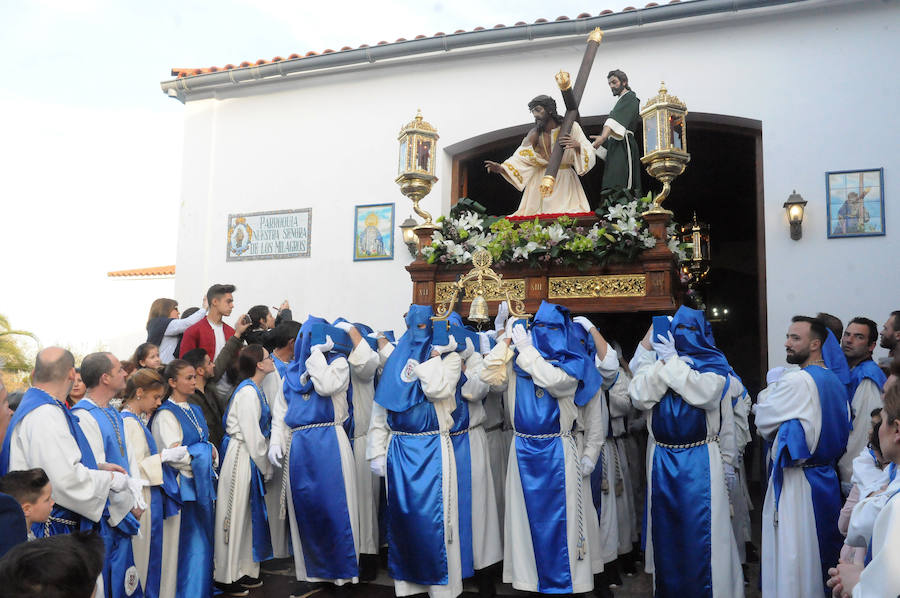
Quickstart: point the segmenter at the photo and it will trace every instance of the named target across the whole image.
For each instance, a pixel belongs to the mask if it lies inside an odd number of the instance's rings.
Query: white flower
[[[530,253],[539,247],[538,243],[531,241],[526,244],[526,247],[515,247],[513,254],[513,259],[520,257],[526,258],[527,259]]]
[[[679,261],[685,261],[687,258],[687,254],[678,239],[673,237],[669,237],[667,245],[670,250],[676,255]]]
[[[558,244],[558,243],[569,238],[565,232],[562,226],[557,223],[554,223],[547,228],[546,231],[548,234],[550,240]]]
[[[599,240],[599,226],[596,222],[588,232],[586,236],[590,239],[595,242]]]
[[[444,238],[442,234],[439,230],[435,230],[432,235],[432,242],[436,242],[440,243],[444,242]]]
[[[653,248],[657,243],[656,238],[646,230],[641,232],[639,239],[643,244],[645,248]]]
[[[423,247],[421,251],[422,255],[426,258],[430,257],[435,251],[434,247],[430,245]]]
[[[473,212],[465,212],[460,218],[453,222],[454,226],[458,229],[463,229],[471,232],[475,229],[481,229],[483,226],[483,220],[479,215]]]

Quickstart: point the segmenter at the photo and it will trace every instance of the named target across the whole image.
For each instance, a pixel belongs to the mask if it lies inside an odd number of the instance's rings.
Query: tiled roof
[[[343,46],[339,50],[327,49],[320,52],[310,51],[303,53],[292,53],[286,58],[279,56],[268,59],[259,59],[255,61],[244,61],[238,64],[227,64],[221,67],[215,66],[204,68],[171,68],[172,77],[180,78],[236,69],[248,68],[285,61],[298,60],[322,54],[338,53],[355,49],[349,46]],[[422,34],[416,35],[413,39],[417,40],[430,38],[438,38],[451,35],[466,33],[466,30],[459,29],[450,34],[443,32],[438,32],[430,36]],[[615,12],[607,9],[595,15],[588,13],[582,13],[576,16],[575,20],[611,14]],[[407,38],[399,38],[393,42],[383,40],[378,42],[376,46],[381,46],[409,41]],[[573,20],[567,16],[559,16],[554,21],[564,21]],[[504,29],[509,27],[503,24],[496,24],[491,29]],[[650,2],[642,8],[650,8],[660,5],[656,2]],[[620,12],[626,12],[638,10],[637,8],[630,6],[625,8]],[[548,19],[540,18],[533,23],[537,24],[549,22]],[[529,25],[522,21],[516,22],[512,27]],[[484,31],[486,27],[476,27],[471,31]],[[669,0],[668,4],[677,4],[682,0]],[[365,48],[370,47],[367,43],[358,47]]]
[[[163,266],[144,268],[126,270],[114,271],[108,272],[108,277],[153,277],[174,276],[176,268],[174,264],[167,266]]]

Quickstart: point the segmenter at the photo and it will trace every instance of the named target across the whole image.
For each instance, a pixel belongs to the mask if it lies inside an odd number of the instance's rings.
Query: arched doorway
[[[685,172],[673,184],[673,191],[665,206],[674,212],[676,222],[687,223],[696,211],[699,219],[710,224],[712,236],[712,267],[703,293],[707,306],[728,309],[727,318],[712,322],[717,341],[754,396],[764,385],[764,374],[767,369],[765,261],[761,128],[761,121],[706,113],[688,113],[687,136],[691,160]],[[503,161],[513,153],[532,124],[526,124],[486,133],[444,148],[452,161],[451,202],[467,196],[484,205],[490,214],[510,214],[517,208],[521,195],[501,177],[488,174],[483,167],[483,160]],[[598,321],[608,334],[621,342],[629,356],[646,329],[648,314],[618,314]],[[598,204],[602,169],[596,167],[581,180],[593,208]],[[606,116],[584,117],[581,124],[588,135],[599,134]],[[661,185],[644,173],[643,188],[658,191]]]

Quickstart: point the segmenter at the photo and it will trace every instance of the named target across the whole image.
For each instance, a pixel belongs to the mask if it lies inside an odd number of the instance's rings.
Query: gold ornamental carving
[[[507,291],[511,297],[515,299],[524,300],[526,296],[524,279],[504,279],[502,283],[502,288],[498,288],[497,283],[489,282],[485,282],[485,298],[490,301],[499,301],[506,300]],[[454,282],[439,282],[435,284],[435,296],[434,303],[439,304],[449,301],[453,294],[455,286]],[[474,295],[475,282],[472,281],[465,284],[465,297],[461,300],[469,303]]]
[[[613,275],[591,276],[557,277],[549,277],[548,299],[581,298],[614,297],[641,297],[646,295],[646,277],[643,273],[639,275]]]

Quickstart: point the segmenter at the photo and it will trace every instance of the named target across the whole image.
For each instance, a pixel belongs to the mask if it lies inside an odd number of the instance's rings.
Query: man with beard
[[[900,341],[900,309],[892,312],[883,326],[880,337],[880,346],[889,350],[888,357],[879,360],[879,366],[883,368],[889,368],[892,361],[895,355],[896,349]]]
[[[609,86],[613,95],[618,99],[604,125],[601,135],[592,137],[595,150],[598,157],[605,162],[602,184],[602,190],[617,188],[629,189],[639,196],[641,195],[640,161],[634,133],[640,124],[639,111],[641,103],[629,86],[627,76],[622,70],[612,70],[607,77]]]
[[[885,375],[872,359],[872,355],[877,337],[877,326],[874,321],[863,317],[856,317],[849,322],[842,338],[841,347],[851,369],[848,390],[848,397],[851,407],[852,427],[845,452],[838,464],[842,492],[846,497],[852,488],[853,460],[867,447],[869,427],[869,417],[873,410],[882,407],[882,392],[886,379]]]
[[[488,160],[483,163],[488,172],[501,175],[518,190],[524,193],[518,210],[512,216],[528,216],[540,214],[583,213],[590,211],[589,204],[578,177],[587,173],[595,164],[595,156],[592,146],[577,122],[573,122],[571,134],[559,137],[560,127],[563,119],[557,112],[555,100],[545,95],[538,95],[527,105],[535,120],[536,126],[530,130],[515,153],[501,164]],[[565,149],[552,193],[546,199],[541,196],[540,187],[553,147],[559,142]]]
[[[771,444],[771,471],[762,514],[762,554],[761,583],[763,596],[821,597],[826,590],[827,571],[838,559],[843,539],[836,525],[841,507],[840,487],[835,467],[846,446],[850,426],[846,388],[840,377],[846,373],[846,362],[834,337],[820,320],[803,316],[795,316],[787,332],[785,345],[788,363],[801,366],[772,377],[768,390],[756,406],[756,425],[763,438]]]

